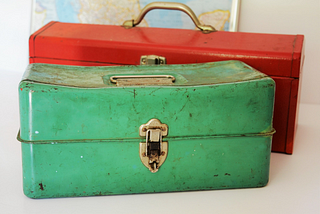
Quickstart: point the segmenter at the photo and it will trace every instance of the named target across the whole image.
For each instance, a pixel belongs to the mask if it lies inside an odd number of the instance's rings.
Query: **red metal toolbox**
[[[190,30],[134,27],[129,29],[121,26],[78,24],[51,22],[30,36],[29,42],[30,52],[30,63],[45,63],[69,65],[95,66],[110,65],[140,65],[141,56],[155,55],[164,57],[167,64],[181,64],[198,63],[227,60],[239,60],[272,77],[276,83],[276,92],[274,118],[274,127],[277,131],[273,139],[272,151],[292,154],[294,138],[296,127],[298,97],[300,73],[302,69],[304,52],[303,43],[304,35],[282,35],[234,32],[217,32],[205,33],[199,30]]]

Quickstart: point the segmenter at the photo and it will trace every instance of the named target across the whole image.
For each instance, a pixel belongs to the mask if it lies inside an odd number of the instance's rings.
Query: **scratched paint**
[[[274,131],[272,124],[274,93],[274,83],[272,79],[238,61],[190,65],[103,67],[81,67],[38,64],[30,65],[19,87],[21,129],[18,138],[22,143],[22,148],[24,192],[28,197],[35,198],[101,195],[198,190],[255,187],[265,186],[268,181],[271,142]],[[139,142],[145,140],[139,137],[139,126],[147,122],[154,117],[169,126],[168,136],[164,139],[169,142],[168,157],[157,173],[151,173],[141,162],[139,156]],[[111,75],[130,72],[137,74],[166,74],[175,75],[176,81],[173,85],[135,86],[127,86],[119,87],[106,81]]]
[[[111,76],[120,75],[146,75],[150,74],[155,75],[171,75],[175,77],[174,86],[184,86],[207,85],[211,85],[225,83],[231,83],[252,80],[264,78],[266,75],[239,61],[223,61],[225,62],[200,63],[196,64],[176,65],[148,66],[129,66],[113,67],[104,66],[100,67],[96,66],[90,67],[70,66],[34,63],[29,65],[23,79],[41,83],[46,83],[55,85],[75,87],[96,88],[117,87],[116,84],[112,84],[109,80]],[[133,96],[135,95],[134,90],[136,89],[132,89]],[[171,84],[167,86],[172,86]]]
[[[166,121],[170,128],[170,134],[167,138],[178,137],[232,135],[263,133],[268,133],[273,131],[271,124],[273,112],[274,84],[272,79],[238,61],[229,61],[227,62],[184,65],[152,66],[157,74],[161,70],[171,72],[179,69],[187,82],[172,86],[141,86],[119,87],[104,84],[101,77],[106,75],[105,70],[115,72],[119,69],[124,70],[144,70],[145,66],[109,67],[86,67],[37,64],[30,65],[26,75],[20,84],[20,88],[26,88],[20,93],[21,99],[21,138],[26,141],[49,140],[108,139],[129,139],[138,138],[136,131],[140,125],[152,118],[157,118],[161,121]],[[100,81],[104,86],[100,87],[99,83],[94,89],[88,81],[92,76],[96,76],[95,69],[99,70]],[[80,77],[78,86],[65,86],[74,81]],[[26,97],[29,91],[33,91],[32,96]],[[55,77],[56,73],[56,68],[60,73],[59,77]],[[84,74],[86,78],[81,82],[80,78]],[[32,130],[36,130],[40,133],[35,134]],[[53,69],[51,76],[47,74]],[[118,127],[125,127],[124,131]],[[197,127],[193,124],[202,124]],[[209,85],[208,80],[213,80]],[[78,68],[79,74],[75,74]],[[22,102],[28,101],[28,105]],[[148,73],[153,74],[152,70]]]

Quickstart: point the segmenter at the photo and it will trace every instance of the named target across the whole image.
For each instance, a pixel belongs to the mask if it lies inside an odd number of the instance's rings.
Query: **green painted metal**
[[[272,122],[274,91],[274,83],[272,79],[239,61],[227,61],[213,63],[182,65],[152,66],[94,67],[86,67],[40,64],[30,64],[19,86],[21,129],[18,138],[22,143],[23,177],[25,194],[32,198],[102,195],[195,190],[253,187],[266,186],[268,179],[271,143],[273,131]],[[145,140],[139,137],[139,126],[147,122],[154,117],[169,126],[169,132],[165,140],[169,142],[168,157],[157,173],[151,173],[141,162],[139,156],[139,142]],[[166,74],[173,75],[177,80],[171,85],[130,86],[120,87],[108,82],[111,75],[135,75]]]

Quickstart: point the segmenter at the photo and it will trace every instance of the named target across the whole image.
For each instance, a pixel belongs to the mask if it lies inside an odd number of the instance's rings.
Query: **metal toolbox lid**
[[[303,52],[303,47],[304,35],[291,35],[231,32],[219,31],[206,34],[198,30],[172,29],[136,27],[128,29],[121,26],[103,25],[50,22],[31,36],[29,42],[29,49],[30,63],[38,62],[43,63],[65,64],[72,65],[139,65],[141,55],[151,55],[153,54],[166,57],[168,64],[200,63],[227,60],[240,60],[268,75],[272,76],[293,77],[298,78],[300,74]]]
[[[230,136],[267,135],[273,132],[272,123],[275,84],[272,79],[247,65],[239,61],[226,61],[212,63],[177,65],[146,66],[96,67],[67,66],[43,64],[30,64],[19,86],[21,125],[21,131],[20,140],[26,142],[77,141],[105,139],[103,140],[127,140],[139,138],[139,126],[152,118],[156,118],[167,124],[169,129],[168,138]],[[140,84],[145,75],[152,75],[161,76],[165,81],[159,83],[158,77],[147,77],[153,84]],[[134,81],[124,85],[112,83],[112,80],[118,78],[131,81],[133,75]]]

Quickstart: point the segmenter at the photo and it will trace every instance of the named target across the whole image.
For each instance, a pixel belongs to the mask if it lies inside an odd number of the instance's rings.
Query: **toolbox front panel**
[[[208,137],[193,139],[189,138],[181,139],[167,139],[169,146],[167,159],[157,173],[151,173],[141,162],[139,158],[139,140],[128,141],[74,142],[66,143],[48,142],[44,144],[36,144],[22,143],[23,179],[24,194],[31,198],[66,197],[123,194],[180,191],[259,187],[264,186],[268,183],[271,142],[272,136],[247,136],[245,137],[230,137],[212,138]]]
[[[264,133],[272,131],[273,102],[274,98],[274,81],[270,78],[259,80],[246,81],[239,83],[220,84],[203,86],[183,87],[121,87],[89,89],[85,89],[43,84],[24,81],[20,84],[20,115],[21,138],[27,141],[42,140],[113,139],[137,138],[139,126],[152,118],[156,118],[166,123],[169,127],[169,137],[221,135]]]

